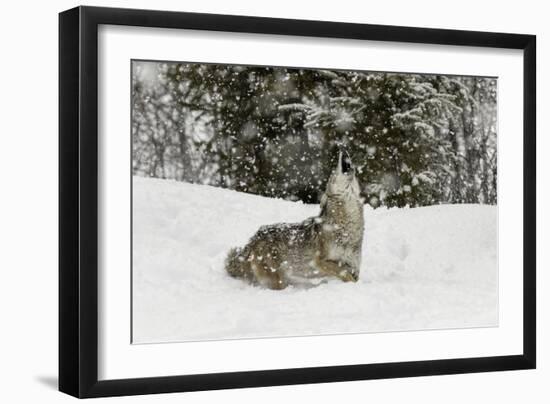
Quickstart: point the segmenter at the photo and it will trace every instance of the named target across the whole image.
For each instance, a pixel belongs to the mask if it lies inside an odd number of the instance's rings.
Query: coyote
[[[272,289],[283,289],[290,285],[314,286],[334,276],[345,282],[358,280],[361,261],[361,253],[364,229],[363,204],[358,183],[352,163],[347,153],[340,151],[337,165],[329,178],[325,192],[321,199],[319,215],[305,220],[299,223],[284,223],[262,226],[244,247],[230,249],[225,262],[226,271],[233,277],[242,279],[252,284]]]

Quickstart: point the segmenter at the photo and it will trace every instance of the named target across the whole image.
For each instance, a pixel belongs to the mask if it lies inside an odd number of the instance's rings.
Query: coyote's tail
[[[243,252],[241,248],[232,248],[228,253],[225,262],[225,266],[226,270],[230,276],[237,278],[248,278],[250,273],[249,267],[249,263],[244,259]]]

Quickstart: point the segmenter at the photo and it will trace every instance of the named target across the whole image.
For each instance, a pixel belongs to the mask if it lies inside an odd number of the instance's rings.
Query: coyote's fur
[[[363,202],[360,196],[359,185],[349,156],[340,152],[337,166],[330,177],[324,194],[321,199],[319,216],[309,218],[300,223],[286,223],[262,226],[244,247],[231,249],[225,261],[226,271],[233,277],[243,279],[252,284],[274,289],[283,289],[289,285],[315,285],[329,277],[336,277],[345,282],[358,280],[361,261],[361,252],[364,228],[363,209]]]

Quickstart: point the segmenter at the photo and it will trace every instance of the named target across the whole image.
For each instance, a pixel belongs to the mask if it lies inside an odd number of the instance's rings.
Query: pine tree
[[[366,201],[373,206],[422,206],[443,203],[496,203],[496,80],[490,78],[388,73],[340,71],[184,63],[135,62],[133,69],[132,126],[134,174],[208,184],[266,196],[317,203],[335,162],[338,149],[344,146],[352,156]]]

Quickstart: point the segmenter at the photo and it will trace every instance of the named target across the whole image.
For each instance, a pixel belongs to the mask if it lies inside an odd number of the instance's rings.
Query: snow
[[[230,247],[244,245],[261,224],[299,221],[318,213],[318,206],[262,197],[214,187],[164,180],[133,177],[133,343],[140,343],[373,332],[498,326],[497,207],[481,205],[443,205],[411,209],[373,209],[365,207],[365,235],[361,273],[358,283],[345,283],[335,280],[311,289],[288,288],[279,292],[251,286],[226,274],[223,264],[225,256]]]

